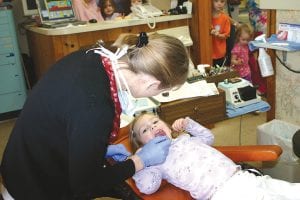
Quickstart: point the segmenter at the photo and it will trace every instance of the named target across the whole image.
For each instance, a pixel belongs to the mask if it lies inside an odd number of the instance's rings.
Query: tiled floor
[[[216,123],[214,128],[212,128],[212,132],[214,133],[215,137],[215,144],[213,144],[217,146],[240,145],[247,145],[256,144],[256,127],[261,124],[265,123],[266,119],[266,113],[260,113],[258,114],[248,114],[234,118],[222,121],[223,122]],[[0,121],[0,162],[2,159],[2,155],[10,133],[15,122],[15,119],[11,119],[13,120]],[[112,200],[114,199],[108,198],[99,198],[96,200]]]

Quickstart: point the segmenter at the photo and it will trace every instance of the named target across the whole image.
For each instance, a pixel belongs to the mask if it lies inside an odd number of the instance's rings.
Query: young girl
[[[77,19],[84,21],[88,21],[92,19],[94,19],[98,21],[103,21],[103,18],[101,14],[100,9],[97,4],[96,0],[73,0],[73,6],[75,14]]]
[[[235,44],[231,52],[231,67],[237,71],[239,72],[240,77],[241,77],[251,82],[252,82],[251,77],[251,70],[249,64],[249,51],[248,44],[249,42],[252,38],[252,31],[249,25],[245,24],[241,24],[237,29],[236,31],[235,40]]]
[[[122,16],[121,14],[116,12],[116,6],[114,0],[102,0],[101,3],[101,7],[100,5],[102,15],[105,20],[113,20],[117,18],[117,17],[121,17]]]
[[[137,172],[133,177],[138,188],[142,193],[149,194],[156,192],[159,188],[163,178],[170,183],[180,188],[190,192],[191,196],[196,199],[225,200],[223,199],[239,200],[244,199],[248,200],[261,199],[280,199],[291,200],[300,199],[299,195],[300,187],[300,183],[291,183],[280,180],[273,179],[268,176],[257,176],[248,170],[242,170],[241,167],[217,150],[210,146],[213,144],[214,138],[213,134],[207,129],[191,119],[187,117],[176,120],[172,125],[172,129],[177,132],[188,132],[180,135],[175,139],[172,139],[171,145],[165,162],[162,164],[145,168]],[[171,138],[172,131],[170,127],[156,115],[147,113],[149,114],[142,114],[133,121],[130,137],[133,149],[138,149],[156,137],[165,135]]]
[[[223,12],[225,6],[226,0],[212,0],[213,4],[212,31],[211,29],[212,39],[212,47],[213,51],[212,55],[213,61],[213,66],[217,65],[222,66],[225,60],[226,50],[226,39],[229,37],[230,33],[230,19],[228,15]]]

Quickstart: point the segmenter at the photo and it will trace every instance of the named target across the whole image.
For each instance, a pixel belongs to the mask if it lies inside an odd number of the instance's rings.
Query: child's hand
[[[217,35],[218,33],[219,32],[215,29],[212,29],[211,32],[212,35]]]
[[[239,58],[237,60],[237,64],[240,65],[244,64],[243,63],[243,59]]]
[[[172,125],[172,128],[173,130],[178,132],[181,131],[185,130],[188,123],[188,119],[184,118],[179,118],[181,119],[177,119]]]

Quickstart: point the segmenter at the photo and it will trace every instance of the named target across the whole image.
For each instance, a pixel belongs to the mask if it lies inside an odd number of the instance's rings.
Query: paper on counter
[[[208,83],[204,80],[203,80],[192,83],[187,83],[187,82],[178,89],[179,90],[169,91],[169,96],[163,96],[162,93],[158,95],[153,97],[156,100],[160,102],[168,102],[181,99],[196,97],[203,96],[208,96],[215,95],[219,94],[218,90],[216,87],[215,83]]]

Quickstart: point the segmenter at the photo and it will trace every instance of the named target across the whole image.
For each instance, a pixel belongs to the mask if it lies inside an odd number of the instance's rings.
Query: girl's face
[[[248,44],[250,40],[251,39],[249,34],[247,32],[243,31],[242,30],[239,40],[240,45],[248,45]]]
[[[223,11],[226,1],[227,0],[213,0],[213,7],[215,11]]]
[[[136,122],[133,128],[133,131],[137,134],[136,136],[137,138],[143,145],[147,143],[154,138],[158,136],[165,136],[165,135],[171,138],[171,130],[167,124],[163,121],[158,118],[160,117],[150,114],[145,114],[139,118]]]
[[[110,2],[108,1],[107,1],[104,8],[104,13],[107,15],[112,15],[114,12],[114,8]]]

